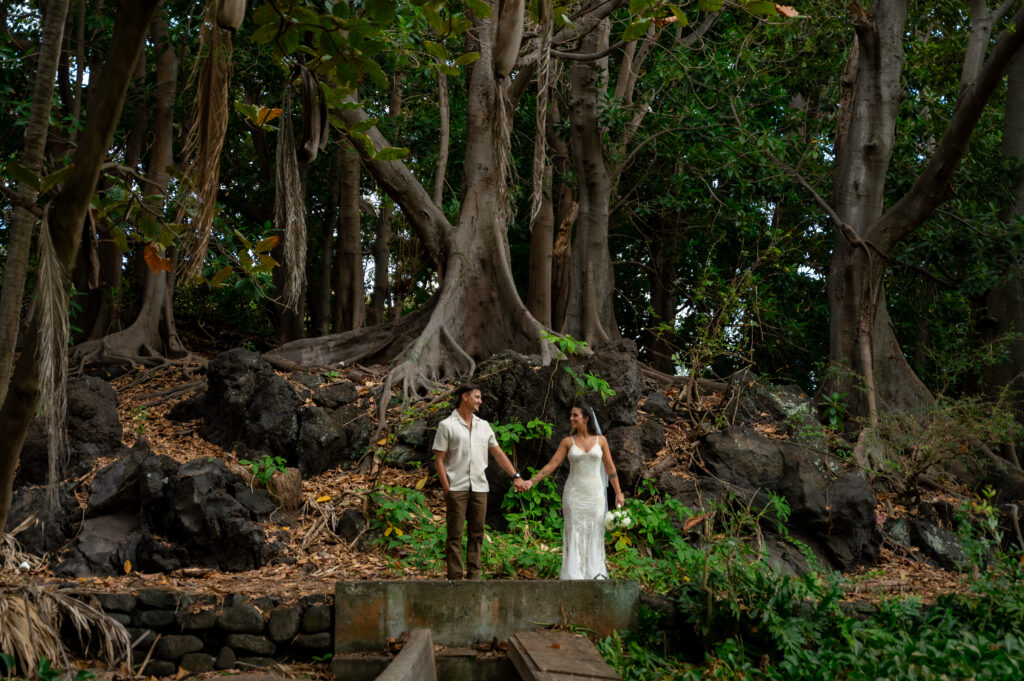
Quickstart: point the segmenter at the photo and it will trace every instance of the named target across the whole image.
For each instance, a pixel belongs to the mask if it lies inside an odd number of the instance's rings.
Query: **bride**
[[[579,403],[571,409],[570,421],[572,431],[569,437],[564,438],[549,462],[527,482],[531,487],[553,473],[568,456],[570,464],[570,472],[563,491],[563,512],[564,518],[563,557],[560,574],[561,580],[608,579],[605,561],[604,540],[605,528],[604,519],[607,508],[606,488],[609,480],[615,492],[616,508],[624,505],[624,498],[606,438],[601,435],[595,412],[589,405]]]

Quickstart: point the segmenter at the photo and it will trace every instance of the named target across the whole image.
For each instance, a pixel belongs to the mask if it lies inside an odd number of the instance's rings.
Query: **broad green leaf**
[[[48,175],[42,179],[39,189],[40,193],[45,193],[68,178],[74,170],[74,164],[69,164],[66,166]]]
[[[480,59],[480,52],[469,52],[462,55],[456,59],[454,63],[458,66],[464,66],[473,63]]]
[[[378,121],[376,118],[367,118],[348,128],[350,132],[357,132],[362,133],[377,125]]]
[[[375,158],[375,149],[372,141],[369,137],[362,133],[355,132],[350,134],[352,141],[358,145],[365,155],[371,158]]]
[[[233,231],[236,237],[237,237],[247,250],[253,250],[253,245],[241,232],[235,229]]]
[[[635,21],[628,26],[623,33],[622,40],[627,42],[635,40],[645,35],[652,20],[649,16]]]
[[[632,15],[642,15],[644,10],[648,8],[649,6],[648,0],[630,0],[629,11]]]
[[[259,109],[258,106],[235,100],[233,103],[236,110],[248,119],[254,122],[256,121]]]
[[[36,174],[21,164],[13,161],[5,165],[5,173],[14,179],[38,192],[41,185],[41,180]]]
[[[491,16],[492,10],[491,6],[482,0],[466,0],[466,5],[473,13],[482,18],[487,18]]]
[[[409,155],[409,149],[402,147],[385,147],[378,151],[374,156],[374,160],[382,160],[386,161],[391,160],[399,160]]]
[[[724,4],[723,0],[699,0],[698,5],[701,10],[707,12],[715,12],[721,10]]]
[[[773,16],[777,14],[776,7],[774,2],[766,2],[759,0],[746,3],[746,9],[754,14],[764,16]]]
[[[688,26],[688,20],[686,16],[683,12],[681,8],[674,4],[669,4],[668,6],[670,10],[678,22],[679,26],[684,27]]]
[[[445,62],[449,59],[447,53],[442,46],[434,42],[425,39],[424,43],[424,47],[428,53],[440,62]]]
[[[216,272],[209,280],[209,284],[214,287],[221,287],[225,281],[229,278],[232,273],[232,267],[224,267]]]

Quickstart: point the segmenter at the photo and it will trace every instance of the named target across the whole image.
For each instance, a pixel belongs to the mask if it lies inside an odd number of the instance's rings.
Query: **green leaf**
[[[280,239],[277,235],[273,235],[264,238],[258,242],[253,250],[255,254],[267,253],[275,248]]]
[[[723,0],[699,0],[698,6],[702,11],[709,12],[716,12],[722,9],[724,2]]]
[[[482,18],[487,18],[491,16],[492,10],[491,6],[482,0],[466,0],[466,5],[473,13]]]
[[[670,10],[675,17],[680,27],[684,27],[688,26],[688,20],[686,16],[683,12],[681,8],[674,4],[669,4],[668,6]]]
[[[622,40],[629,42],[637,39],[645,35],[652,21],[651,17],[647,17],[636,20],[628,26],[623,33]]]
[[[356,133],[349,133],[351,138],[354,143],[358,144],[365,155],[371,158],[375,158],[375,149],[372,141],[369,137],[362,133],[354,132]]]
[[[235,109],[245,117],[254,122],[257,120],[258,114],[258,106],[235,100],[233,104]]]
[[[410,151],[408,148],[400,147],[385,147],[378,151],[374,156],[374,160],[385,160],[383,161],[398,160],[404,158],[409,155]]]
[[[480,52],[469,52],[462,55],[456,59],[454,63],[458,66],[464,66],[473,63],[480,59]]]
[[[746,9],[754,14],[764,16],[773,16],[777,14],[774,2],[766,2],[759,0],[746,3]]]
[[[37,191],[40,191],[41,180],[35,173],[19,163],[12,161],[5,166],[4,173],[21,183]]]
[[[425,39],[424,43],[424,47],[428,53],[440,62],[445,62],[449,59],[447,53],[442,46],[434,42]]]
[[[45,193],[68,178],[74,170],[74,165],[72,163],[48,175],[42,179],[39,189],[40,193]]]
[[[367,118],[348,128],[349,132],[354,132],[361,133],[365,132],[378,124],[378,120],[375,118]]]
[[[209,283],[212,286],[216,288],[223,286],[224,282],[229,278],[232,273],[232,268],[228,266],[229,267],[224,267],[218,271],[210,278]]]

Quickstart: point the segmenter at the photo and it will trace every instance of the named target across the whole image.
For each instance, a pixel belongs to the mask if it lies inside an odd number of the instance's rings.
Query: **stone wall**
[[[134,644],[133,657],[135,663],[140,664],[150,655],[143,674],[160,677],[174,675],[179,667],[194,673],[249,666],[265,667],[275,660],[289,659],[310,660],[333,653],[333,599],[330,595],[318,594],[302,597],[298,602],[287,602],[277,597],[249,598],[234,594],[221,598],[211,595],[195,596],[174,590],[148,589],[135,594],[109,593],[87,594],[84,598],[96,601],[109,616],[126,626]]]

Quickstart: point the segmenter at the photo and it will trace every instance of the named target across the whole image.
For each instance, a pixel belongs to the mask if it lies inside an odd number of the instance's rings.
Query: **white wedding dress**
[[[563,512],[564,518],[563,551],[560,580],[608,579],[605,560],[604,539],[605,534],[604,519],[607,508],[606,488],[608,480],[603,463],[603,453],[598,439],[589,451],[583,451],[574,441],[568,452],[570,471],[563,493]]]

